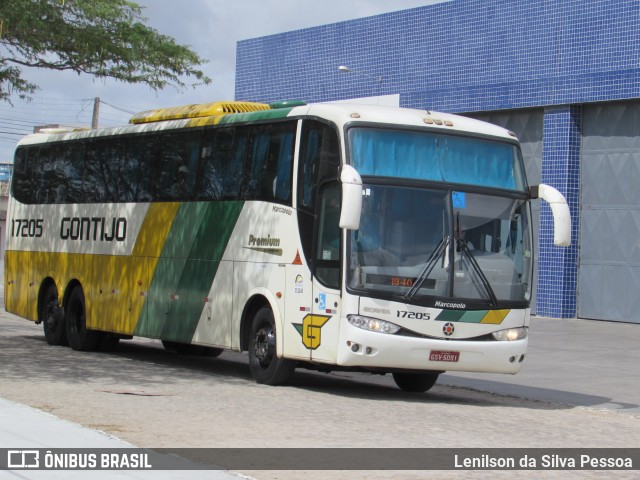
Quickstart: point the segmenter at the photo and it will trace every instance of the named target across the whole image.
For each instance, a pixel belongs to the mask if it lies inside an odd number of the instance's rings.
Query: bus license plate
[[[460,352],[454,351],[430,351],[429,361],[452,362],[458,362],[459,358]]]

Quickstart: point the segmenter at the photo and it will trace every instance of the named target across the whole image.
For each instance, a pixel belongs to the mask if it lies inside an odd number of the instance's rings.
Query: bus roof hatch
[[[135,124],[140,124],[171,120],[217,116],[238,113],[244,113],[270,109],[270,105],[266,104],[253,102],[229,101],[200,104],[195,104],[177,107],[163,108],[145,111],[138,113],[131,117],[128,123]]]

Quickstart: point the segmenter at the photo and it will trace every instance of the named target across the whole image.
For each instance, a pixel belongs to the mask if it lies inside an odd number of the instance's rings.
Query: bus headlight
[[[399,326],[392,323],[377,319],[358,315],[348,315],[347,318],[350,324],[362,329],[380,333],[394,334],[401,330]]]
[[[518,327],[499,331],[492,333],[495,340],[502,341],[510,341],[521,340],[527,338],[528,334],[528,327]]]

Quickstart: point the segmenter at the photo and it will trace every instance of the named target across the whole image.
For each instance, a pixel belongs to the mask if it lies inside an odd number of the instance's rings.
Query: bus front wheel
[[[430,372],[428,373],[393,373],[393,378],[396,384],[401,390],[411,392],[425,392],[432,388],[436,382],[439,376],[439,372]]]
[[[248,348],[250,372],[257,383],[272,385],[280,385],[286,383],[294,371],[296,366],[296,362],[289,359],[281,358],[277,357],[275,320],[271,309],[267,307],[262,307],[257,312],[252,320]]]
[[[67,340],[70,347],[74,350],[89,351],[96,350],[101,340],[101,332],[89,330],[86,325],[86,315],[84,294],[81,286],[76,286],[72,291],[68,299],[65,311],[65,319]]]

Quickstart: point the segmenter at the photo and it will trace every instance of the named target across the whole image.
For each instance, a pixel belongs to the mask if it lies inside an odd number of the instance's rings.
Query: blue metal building
[[[640,323],[640,116],[640,0],[453,0],[443,3],[238,42],[235,98],[259,101],[298,99],[315,102],[372,96],[396,95],[400,105],[462,114],[500,124],[516,132],[520,138],[531,183],[545,182],[556,187],[567,197],[573,217],[573,246],[567,249],[553,247],[551,213],[546,205],[539,206],[537,292],[534,310],[539,315],[566,318],[577,317]],[[339,65],[349,66],[354,74],[340,73]]]

